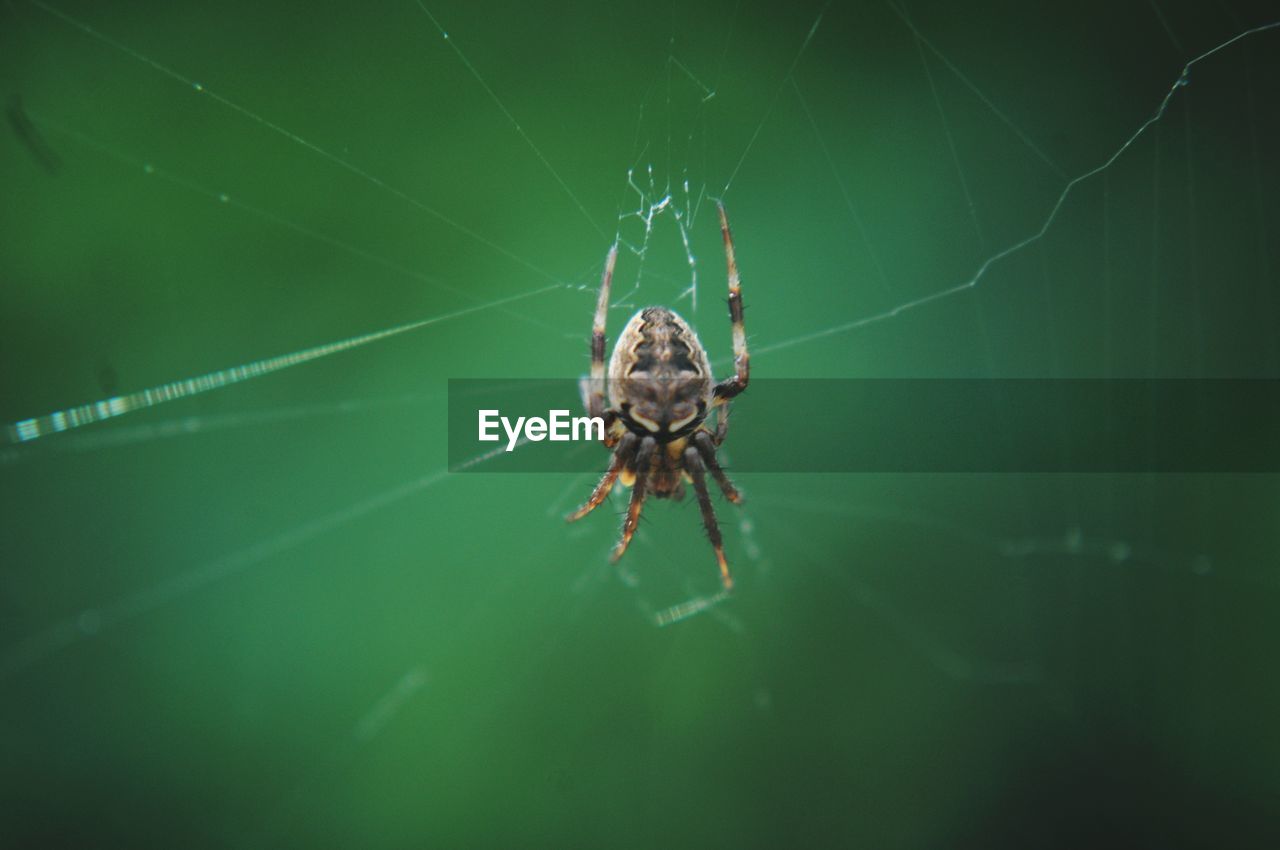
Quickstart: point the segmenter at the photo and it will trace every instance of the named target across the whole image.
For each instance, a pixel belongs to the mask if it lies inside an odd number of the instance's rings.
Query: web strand
[[[1041,240],[1056,220],[1069,195],[1076,186],[1108,170],[1150,128],[1163,118],[1171,101],[1180,88],[1188,84],[1190,69],[1198,63],[1248,37],[1280,28],[1280,20],[1246,30],[1202,53],[1186,63],[1178,77],[1164,96],[1154,113],[1148,118],[1111,154],[1099,165],[1071,179],[1062,189],[1039,228],[1030,235],[1000,250],[983,261],[969,279],[939,291],[914,299],[878,313],[769,344],[753,347],[753,354],[760,354],[781,350],[860,328],[897,317],[903,313],[974,288],[992,266],[1004,259]]]
[[[295,549],[340,528],[387,508],[449,479],[454,473],[475,467],[505,453],[505,447],[499,447],[469,459],[453,468],[437,470],[287,529],[260,541],[127,594],[103,605],[87,608],[26,637],[0,651],[0,682],[41,662],[62,649],[165,606],[198,590],[244,572],[288,551]],[[527,440],[517,441],[516,448],[527,444]]]
[[[359,246],[320,232],[268,210],[248,204],[228,193],[215,190],[174,172],[159,167],[151,162],[133,157],[114,149],[83,133],[40,118],[32,118],[40,127],[70,138],[131,169],[222,205],[291,231],[301,236],[425,284],[433,288],[451,293],[479,303],[469,291],[446,283],[437,277],[409,267]],[[559,329],[518,311],[503,310],[509,315],[552,331]]]
[[[602,238],[608,236],[598,224],[561,175],[498,96],[435,16],[421,0],[417,0],[417,4],[457,56],[466,69],[476,80],[499,110],[513,127],[583,216]]]
[[[16,422],[7,427],[5,432],[8,443],[23,443],[109,419],[246,381],[426,327],[566,287],[556,284],[487,303],[381,330],[164,384],[129,394],[116,396]]]
[[[807,102],[793,76],[791,83],[795,94],[809,123],[839,191],[857,231],[860,239],[877,273],[877,280],[887,292],[890,288],[890,283],[879,255],[871,240],[862,217],[843,179],[840,175],[833,157],[824,137],[820,132],[816,120]]]
[[[489,238],[453,219],[421,200],[393,186],[377,176],[241,105],[99,31],[62,11],[39,0],[28,0],[32,5],[52,15],[89,36],[205,96],[222,106],[308,150],[381,190],[397,198],[474,241],[549,280],[556,280],[555,276]]]
[[[829,1],[819,12],[801,44],[796,54],[774,93],[760,122],[756,127],[724,186],[720,196],[726,196],[732,184],[749,155],[758,137],[774,112],[782,92],[792,78],[799,63],[813,40],[830,5]]]
[[[1019,127],[1013,122],[1011,118],[995,105],[978,86],[974,83],[944,54],[926,37],[920,32],[903,9],[896,3],[889,1],[888,5],[910,30],[918,45],[922,44],[942,62],[953,74],[961,82],[1039,158],[1055,172],[1061,179],[1068,179],[1068,175]]]

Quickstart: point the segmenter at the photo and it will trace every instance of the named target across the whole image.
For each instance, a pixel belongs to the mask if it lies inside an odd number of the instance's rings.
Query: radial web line
[[[38,116],[30,116],[33,123],[42,129],[63,135],[121,164],[140,171],[147,177],[153,177],[225,206],[231,207],[277,226],[285,228],[304,237],[426,284],[434,288],[450,292],[477,303],[482,303],[468,291],[444,282],[439,278],[408,266],[359,246],[320,232],[268,210],[251,205],[225,192],[217,191],[181,175],[158,167],[152,163],[118,151],[85,134]],[[552,331],[559,331],[556,327],[516,310],[503,310],[503,312],[524,322]]]
[[[705,102],[715,97],[716,91],[709,87],[704,83],[682,62],[673,54],[669,53],[667,60],[669,65],[673,65],[685,75],[695,86],[701,90],[703,94],[702,101]]]
[[[961,283],[865,317],[767,345],[753,347],[754,355],[783,349],[852,330],[893,318],[904,312],[973,288],[993,265],[1042,239],[1051,226],[1074,187],[1107,170],[1153,125],[1162,119],[1173,97],[1180,88],[1187,84],[1190,70],[1196,64],[1249,36],[1280,28],[1280,20],[1246,30],[1202,53],[1185,64],[1181,73],[1164,96],[1154,113],[1148,118],[1102,163],[1070,180],[1061,191],[1044,221],[1034,233],[992,255],[981,263],[972,277]]]
[[[62,11],[39,0],[27,0],[33,5],[54,16],[91,37],[117,50],[190,88],[196,92],[329,161],[361,179],[403,201],[471,239],[549,280],[557,280],[554,275],[472,229],[451,218],[428,204],[391,185],[375,175],[241,105],[99,31]]]
[[[886,290],[890,289],[889,281],[880,258],[872,243],[864,222],[848,190],[846,183],[841,177],[829,148],[819,128],[807,101],[793,77],[791,82],[798,100],[814,132],[815,137],[831,170],[832,177],[840,191],[842,197],[858,232],[864,247],[877,273],[878,280]]]
[[[417,0],[417,4],[453,50],[469,73],[473,76],[489,97],[510,123],[593,228],[603,237],[608,236],[598,224],[564,179],[551,163],[468,58],[423,2]]]
[[[1157,0],[1148,0],[1150,6],[1159,23],[1180,56],[1185,56],[1186,51],[1159,5]]]
[[[259,541],[124,595],[103,605],[87,608],[31,634],[0,650],[0,681],[26,670],[59,651],[80,641],[97,636],[106,630],[158,609],[197,590],[243,572],[285,552],[298,548],[337,528],[342,527],[401,501],[449,478],[453,472],[477,466],[505,452],[505,447],[499,447],[465,461],[452,470],[442,469],[419,477],[292,527]]]
[[[985,249],[986,242],[968,181],[966,177],[950,122],[942,102],[933,73],[920,38],[914,38],[915,45],[940,121],[962,191],[978,240],[980,250]]]
[[[1039,158],[1047,164],[1060,178],[1067,179],[1068,175],[1001,110],[946,56],[927,38],[923,35],[906,14],[896,3],[889,2],[889,6],[911,31],[918,43],[926,47],[998,118]]]
[[[21,443],[209,391],[266,375],[428,326],[565,287],[562,283],[549,286],[483,304],[322,345],[168,383],[133,393],[113,397],[13,423],[5,428],[8,443]]]
[[[330,403],[271,407],[267,409],[210,414],[189,414],[143,424],[117,426],[65,435],[61,439],[40,444],[50,452],[67,453],[85,453],[164,440],[237,429],[258,429],[307,419],[365,415],[421,404],[444,393],[414,393],[384,398],[346,399]],[[49,456],[32,444],[0,447],[0,468]]]
[[[894,632],[906,647],[948,679],[982,685],[1015,685],[1036,687],[1042,685],[1046,678],[1045,672],[1034,659],[1007,661],[980,657],[959,652],[932,630],[895,604],[889,596],[855,575],[844,573],[834,567],[838,561],[829,551],[810,540],[803,540],[784,525],[777,527],[793,539],[797,553],[834,580],[853,601],[873,614]]]
[[[771,116],[783,90],[791,79],[800,60],[808,48],[818,30],[822,20],[830,4],[829,0],[818,13],[783,78],[780,82],[761,120],[754,131],[738,161],[721,191],[722,195],[726,194],[748,156],[761,132]]]

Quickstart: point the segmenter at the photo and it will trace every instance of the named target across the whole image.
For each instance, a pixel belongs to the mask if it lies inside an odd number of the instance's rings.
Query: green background
[[[1253,35],[1195,66],[1163,117],[1101,174],[1074,187],[1041,240],[991,265],[976,286],[897,313],[894,309],[970,281],[984,260],[1040,230],[1067,181],[1105,162],[1156,108],[1189,59],[1280,13],[1275,3],[911,4],[922,42],[888,4],[831,5],[802,52],[820,7],[803,4],[428,4],[449,42],[416,3],[96,3],[0,5],[0,78],[62,165],[50,174],[11,128],[0,139],[0,415],[7,422],[456,310],[468,315],[220,391],[0,452],[0,822],[13,846],[778,846],[843,841],[869,846],[1275,846],[1280,795],[1280,689],[1276,675],[1280,492],[1275,476],[742,475],[743,510],[717,501],[739,587],[731,601],[664,630],[652,613],[716,588],[715,566],[692,503],[653,503],[620,572],[608,564],[619,503],[569,527],[559,518],[590,490],[590,476],[445,474],[446,379],[575,377],[586,369],[590,317],[603,256],[617,233],[629,244],[620,259],[612,329],[644,303],[669,304],[690,318],[722,371],[729,351],[722,255],[708,197],[723,196],[735,228],[756,377],[1277,377],[1280,30]],[[811,430],[801,407],[777,441],[823,441],[834,455],[858,434]],[[674,200],[646,238],[627,170],[653,203],[671,186]],[[697,262],[699,301],[692,303],[676,208]],[[734,415],[753,416],[749,390]]]

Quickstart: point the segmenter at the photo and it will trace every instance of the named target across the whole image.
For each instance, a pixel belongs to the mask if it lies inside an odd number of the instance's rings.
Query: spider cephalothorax
[[[709,471],[731,503],[742,499],[718,463],[715,452],[727,433],[727,402],[747,388],[749,372],[740,287],[731,234],[723,204],[717,203],[728,268],[729,310],[732,323],[735,375],[719,383],[714,383],[707,355],[692,327],[673,310],[658,306],[644,308],[630,319],[618,339],[608,365],[608,408],[605,404],[605,328],[611,280],[617,256],[617,244],[608,252],[593,326],[591,374],[582,384],[583,403],[591,416],[605,419],[605,445],[613,449],[611,464],[585,504],[567,518],[572,521],[582,518],[605,500],[617,480],[633,488],[620,539],[612,554],[614,562],[623,555],[634,534],[647,493],[659,498],[682,498],[684,480],[692,483],[726,591],[732,588],[732,579],[723,551],[722,539],[704,478]],[[709,412],[719,406],[715,432],[705,425]]]

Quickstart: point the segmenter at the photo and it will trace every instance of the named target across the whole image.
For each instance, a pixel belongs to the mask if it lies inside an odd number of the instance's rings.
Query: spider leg
[[[610,249],[607,255],[593,323],[591,343],[591,357],[590,378],[582,383],[581,388],[584,404],[590,417],[605,417],[605,380],[606,326],[611,280],[617,259],[618,247],[616,242]]]
[[[743,319],[743,308],[740,287],[740,280],[735,258],[733,241],[725,209],[722,203],[717,200],[717,205],[726,255],[729,294],[728,303],[732,326],[732,342],[734,355],[735,375],[715,385],[714,395],[717,402],[722,403],[731,399],[746,389],[749,381],[749,355],[747,347]]]
[[[649,466],[657,444],[653,437],[645,437],[641,440],[635,461],[635,478],[627,514],[624,520],[621,536],[611,556],[613,562],[619,560],[625,552],[636,530],[644,500],[647,493]]]
[[[701,511],[704,526],[717,558],[721,579],[725,592],[731,591],[734,583],[724,554],[722,537],[706,485],[705,472],[702,456],[697,448],[688,447],[684,455],[685,467],[691,478]]]
[[[708,433],[704,431],[697,431],[692,437],[698,453],[725,496],[731,503],[738,504],[742,501],[742,496],[729,479],[723,469],[719,464],[716,454],[716,444]]]
[[[728,402],[724,402],[718,407],[716,427],[713,438],[715,446],[720,446],[728,434],[730,405]]]
[[[585,503],[565,518],[570,523],[587,515],[605,500],[612,489],[619,474],[625,465],[634,455],[637,437],[628,431],[622,438],[612,455],[609,467],[602,477]]]

